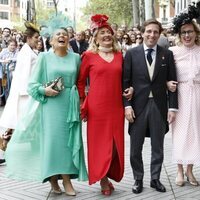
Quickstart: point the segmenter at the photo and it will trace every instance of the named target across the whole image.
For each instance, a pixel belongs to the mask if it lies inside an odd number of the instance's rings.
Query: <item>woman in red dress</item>
[[[88,50],[83,54],[78,83],[78,87],[80,98],[82,103],[82,116],[83,120],[87,121],[87,134],[88,158],[89,184],[94,184],[95,182],[100,181],[102,195],[110,195],[114,189],[114,188],[108,177],[118,182],[122,179],[124,171],[124,110],[122,100],[122,87],[121,83],[122,77],[122,67],[123,57],[113,37],[113,31],[109,24],[107,23],[108,17],[104,15],[96,15],[91,18],[92,22],[93,39]],[[88,77],[90,81],[90,88],[87,96],[85,99],[85,84]],[[127,89],[129,94],[129,89]]]

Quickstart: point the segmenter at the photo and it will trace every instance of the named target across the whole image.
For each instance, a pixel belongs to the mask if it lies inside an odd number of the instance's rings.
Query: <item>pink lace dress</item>
[[[178,85],[178,98],[179,108],[175,122],[172,125],[172,138],[173,144],[172,159],[174,163],[181,164],[200,164],[200,46],[194,45],[193,47],[189,48],[183,46],[179,47],[172,47],[170,48],[173,52],[176,64]]]

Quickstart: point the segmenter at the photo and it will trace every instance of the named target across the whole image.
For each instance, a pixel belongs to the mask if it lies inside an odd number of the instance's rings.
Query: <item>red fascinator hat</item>
[[[91,26],[90,26],[92,33],[96,32],[94,31],[103,27],[105,27],[109,29],[111,31],[112,35],[114,34],[113,30],[108,22],[107,22],[109,18],[108,16],[99,14],[97,14],[91,17]]]

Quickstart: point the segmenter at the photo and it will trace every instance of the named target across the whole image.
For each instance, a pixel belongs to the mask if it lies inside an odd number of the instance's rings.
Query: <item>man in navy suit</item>
[[[160,23],[154,19],[145,20],[141,30],[143,37],[143,44],[127,51],[124,62],[123,81],[123,88],[125,89],[131,86],[134,88],[134,94],[132,100],[129,101],[124,97],[125,115],[126,118],[129,122],[129,130],[131,146],[130,160],[135,181],[132,189],[133,193],[140,193],[143,189],[143,180],[144,172],[142,156],[142,150],[145,137],[148,136],[151,138],[151,165],[150,169],[151,175],[151,179],[150,186],[160,192],[165,192],[166,190],[164,186],[160,181],[160,176],[163,160],[163,148],[164,136],[168,129],[168,123],[172,123],[175,119],[175,114],[178,108],[177,91],[173,93],[169,91],[167,91],[166,82],[170,80],[177,80],[174,60],[172,52],[157,45],[158,40],[163,29]]]

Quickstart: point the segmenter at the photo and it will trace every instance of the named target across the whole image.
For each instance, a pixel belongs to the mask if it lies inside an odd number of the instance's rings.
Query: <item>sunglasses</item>
[[[128,37],[123,37],[123,39],[128,39]]]
[[[142,37],[136,37],[136,39],[142,39]]]

